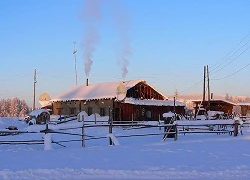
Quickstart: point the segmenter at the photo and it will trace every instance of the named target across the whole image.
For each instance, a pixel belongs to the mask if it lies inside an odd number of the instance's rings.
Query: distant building
[[[237,106],[239,106],[241,110],[240,111],[241,115],[244,116],[250,116],[250,103],[242,102],[241,103],[237,103]]]
[[[195,113],[196,114],[201,104],[201,101],[203,106],[208,112],[208,110],[213,111],[220,111],[225,113],[226,114],[232,114],[233,112],[233,107],[237,105],[236,104],[232,102],[226,100],[218,99],[211,99],[210,102],[206,101],[197,100],[193,100]]]
[[[168,101],[166,97],[143,80],[130,80],[132,81],[118,82],[109,82],[94,84],[79,85],[51,100],[52,104],[52,113],[56,115],[67,115],[76,114],[82,111],[84,111],[89,115],[96,113],[100,114],[102,116],[107,116],[112,113],[114,120],[118,121],[137,120],[157,120],[162,117],[162,114],[166,112],[173,111],[175,107],[176,113],[183,114],[185,113],[185,104],[180,102],[176,102],[174,107],[174,101],[169,100]]]

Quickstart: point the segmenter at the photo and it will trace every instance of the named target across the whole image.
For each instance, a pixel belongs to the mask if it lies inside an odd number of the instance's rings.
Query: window
[[[93,108],[92,107],[88,107],[88,116],[92,115],[93,113]]]
[[[57,108],[57,113],[58,115],[62,115],[62,108]]]
[[[105,108],[100,108],[100,116],[105,116],[106,115],[105,110]]]
[[[72,108],[71,107],[70,112],[71,115],[76,114],[76,108]]]
[[[147,111],[146,113],[147,119],[151,119],[152,117],[152,112],[151,111]]]

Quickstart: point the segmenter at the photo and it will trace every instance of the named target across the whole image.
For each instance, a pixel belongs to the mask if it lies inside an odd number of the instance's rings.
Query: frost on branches
[[[21,100],[16,97],[17,98],[9,99],[5,100],[5,99],[0,100],[0,117],[24,117],[29,112],[29,108],[25,101],[26,100]]]

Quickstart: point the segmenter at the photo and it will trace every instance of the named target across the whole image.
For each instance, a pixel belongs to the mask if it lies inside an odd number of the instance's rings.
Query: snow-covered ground
[[[225,134],[179,134],[177,142],[169,138],[165,141],[162,141],[162,135],[158,135],[142,137],[117,138],[119,145],[110,147],[108,138],[93,140],[89,140],[85,142],[85,148],[81,147],[81,141],[77,141],[68,143],[52,144],[52,150],[44,150],[44,144],[30,145],[14,145],[0,144],[0,179],[10,180],[17,179],[57,180],[80,179],[167,179],[232,179],[250,179],[250,127],[243,127],[243,134],[236,137]],[[4,129],[10,125],[15,125],[19,130],[28,131],[37,131],[45,128],[45,125],[37,125],[29,126],[24,122],[14,118],[0,118],[0,129]],[[160,127],[137,129],[114,127],[113,132],[114,136],[134,134],[141,134],[150,133],[155,134],[164,132]],[[43,140],[45,133],[31,133],[9,136],[0,136],[0,141],[9,140]],[[84,134],[97,137],[104,137],[108,135],[109,131],[108,127],[100,127],[96,128],[87,128]],[[60,134],[52,134],[51,136],[54,141],[74,139],[80,140],[81,136],[72,136]],[[51,125],[49,126],[57,132],[59,128],[74,127],[80,126],[83,122],[70,122],[70,123],[58,125]],[[70,133],[80,134],[82,129],[73,129],[66,131]]]

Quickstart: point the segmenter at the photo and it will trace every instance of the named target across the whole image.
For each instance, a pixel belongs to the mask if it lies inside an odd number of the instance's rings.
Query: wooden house
[[[237,105],[236,104],[232,102],[226,100],[218,99],[211,99],[209,102],[207,101],[195,100],[191,101],[194,103],[194,107],[195,113],[196,114],[202,102],[202,106],[208,111],[208,110],[213,111],[220,111],[230,115],[233,113],[233,107]]]
[[[94,84],[79,85],[51,100],[52,104],[52,113],[56,115],[67,115],[76,114],[82,111],[84,111],[89,115],[96,113],[100,114],[100,116],[107,116],[112,115],[115,121],[147,120],[157,120],[162,117],[162,114],[166,112],[173,111],[175,108],[176,113],[183,114],[185,113],[185,104],[180,102],[176,102],[168,100],[164,95],[151,86],[144,80],[130,80],[132,81],[118,82],[109,82]]]
[[[239,102],[241,103],[237,103],[237,106],[241,107],[240,108],[241,117],[242,116],[249,116],[250,114],[250,103],[244,102]]]

